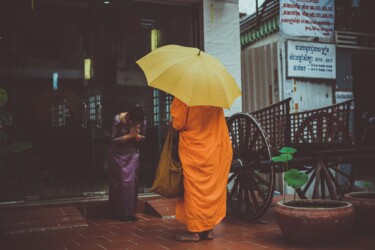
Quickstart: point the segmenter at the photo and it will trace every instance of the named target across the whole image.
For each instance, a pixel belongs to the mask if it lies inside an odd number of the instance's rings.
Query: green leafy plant
[[[290,187],[294,188],[294,202],[296,198],[296,190],[304,185],[305,185],[308,180],[308,175],[305,173],[301,172],[298,170],[293,168],[289,170],[288,162],[293,159],[293,155],[298,151],[294,148],[288,147],[282,147],[279,151],[281,154],[278,156],[272,157],[272,161],[275,162],[282,163],[284,166],[283,170],[284,172],[284,188],[283,192],[284,198],[284,203],[285,201],[286,185],[290,186]]]
[[[8,98],[7,92],[4,89],[0,88],[0,147],[7,139],[7,134],[5,130],[5,126],[9,125],[11,123],[11,119],[9,114],[5,111],[5,103],[7,102]]]
[[[31,148],[33,146],[28,142],[14,142],[9,145],[4,145],[4,143],[8,138],[5,127],[10,125],[12,124],[12,120],[11,116],[7,111],[6,113],[5,107],[4,107],[8,99],[8,95],[6,91],[2,88],[0,88],[0,158],[6,157],[7,156],[13,154],[19,153]]]
[[[284,180],[287,184],[289,186],[295,189],[301,188],[304,184],[305,185],[308,179],[308,175],[305,173],[303,173],[296,169],[289,169],[286,173],[285,171]]]
[[[368,181],[364,181],[364,186],[367,188],[373,188],[374,186],[374,184],[372,182]]]
[[[0,106],[4,106],[4,105],[7,101],[8,97],[7,92],[2,88],[0,88]]]

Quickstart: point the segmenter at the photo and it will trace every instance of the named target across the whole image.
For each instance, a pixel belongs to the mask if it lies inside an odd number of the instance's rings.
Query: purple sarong
[[[109,182],[109,201],[111,216],[115,217],[130,216],[134,215],[136,211],[138,195],[138,175],[139,157],[138,142],[134,139],[124,142],[121,141],[121,136],[129,133],[131,128],[129,128],[119,121],[119,115],[116,115],[114,119],[111,136],[111,141],[109,147],[108,156],[109,170],[108,168]]]

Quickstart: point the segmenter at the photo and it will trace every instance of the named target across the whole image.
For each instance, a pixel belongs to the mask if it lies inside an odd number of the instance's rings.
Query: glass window
[[[56,128],[61,127],[65,127],[66,125],[67,120],[71,117],[71,115],[68,108],[65,103],[65,100],[56,100],[58,101],[54,101],[51,106],[51,126]]]

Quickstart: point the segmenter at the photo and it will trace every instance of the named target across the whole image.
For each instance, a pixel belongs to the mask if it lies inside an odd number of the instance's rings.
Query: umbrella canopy
[[[242,94],[234,79],[218,59],[196,48],[173,45],[167,45],[154,50],[136,62],[141,67],[145,74],[149,86],[162,90],[178,98],[189,106],[214,106],[226,108],[230,108],[234,100]]]

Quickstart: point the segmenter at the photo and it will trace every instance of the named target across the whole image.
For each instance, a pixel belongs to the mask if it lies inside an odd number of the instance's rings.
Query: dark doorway
[[[135,104],[140,104],[145,108],[147,119],[147,144],[142,146],[139,180],[141,192],[151,187],[160,151],[159,147],[164,140],[164,132],[163,127],[167,127],[170,98],[163,93],[159,93],[148,87],[143,73],[135,61],[150,52],[153,42],[159,46],[170,44],[177,44],[187,46],[198,46],[201,25],[197,17],[200,10],[196,4],[186,3],[174,4],[161,1],[150,1],[50,0],[38,1],[9,1],[0,8],[0,88],[7,92],[6,112],[11,115],[11,121],[7,125],[7,142],[1,143],[0,147],[10,145],[15,142],[26,142],[31,144],[32,148],[4,159],[0,158],[0,202],[29,199],[49,199],[87,195],[106,194],[108,189],[107,178],[107,149],[113,117],[119,112],[125,111]],[[92,63],[85,68],[85,62]]]
[[[370,125],[368,120],[372,117],[375,117],[375,85],[374,74],[375,68],[373,62],[375,56],[375,52],[364,51],[362,52],[354,52],[352,55],[353,84],[354,89],[355,109],[355,140],[356,144],[361,144],[363,141],[363,134],[366,128]]]

